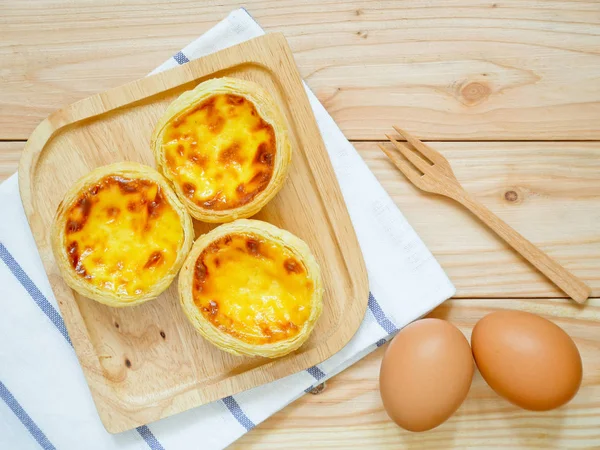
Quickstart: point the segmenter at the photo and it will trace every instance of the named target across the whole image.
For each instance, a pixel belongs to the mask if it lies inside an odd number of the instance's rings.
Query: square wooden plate
[[[109,432],[121,432],[283,377],[308,368],[330,357],[347,343],[360,325],[368,300],[368,280],[359,246],[335,176],[289,47],[282,34],[268,34],[167,71],[82,100],[52,114],[37,127],[26,145],[19,169],[19,184],[24,207],[49,279],[102,421]],[[253,80],[269,90],[284,112],[288,123],[293,152],[290,174],[282,190],[256,217],[293,232],[308,243],[322,268],[325,292],[323,314],[307,343],[294,353],[275,360],[234,356],[219,350],[203,339],[189,323],[180,308],[175,283],[157,299],[140,306],[118,309],[108,307],[78,295],[63,282],[51,251],[49,229],[57,207],[66,191],[76,180],[96,167],[124,160],[132,160],[154,166],[150,143],[151,131],[169,103],[182,93],[207,79],[224,75]],[[215,226],[196,222],[196,236]]]

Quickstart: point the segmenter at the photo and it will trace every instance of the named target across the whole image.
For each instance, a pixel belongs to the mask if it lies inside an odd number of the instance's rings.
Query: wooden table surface
[[[244,436],[233,448],[436,448],[498,447],[557,448],[600,448],[600,3],[592,1],[508,0],[303,1],[273,0],[244,3],[235,1],[99,0],[0,1],[0,180],[14,173],[26,137],[43,117],[63,105],[143,76],[238,6],[245,6],[267,31],[283,31],[292,46],[300,72],[455,283],[458,295],[431,314],[457,324],[468,337],[476,320],[495,309],[510,308],[532,311],[557,321],[577,342],[584,361],[584,381],[578,396],[566,407],[545,414],[519,410],[495,395],[477,373],[468,398],[454,417],[434,431],[415,435],[401,430],[387,419],[378,394],[378,374],[383,348],[329,381],[321,394],[304,396]],[[459,206],[450,201],[425,194],[412,187],[375,146],[394,123],[427,141],[449,159],[462,185],[499,216],[593,287],[593,296],[584,307],[572,303]]]

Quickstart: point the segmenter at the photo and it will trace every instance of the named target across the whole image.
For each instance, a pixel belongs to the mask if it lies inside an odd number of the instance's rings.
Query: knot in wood
[[[504,196],[507,201],[512,202],[516,202],[518,199],[518,194],[516,191],[512,190],[508,191],[507,191]]]
[[[471,105],[477,104],[484,100],[490,95],[491,91],[490,87],[483,83],[479,82],[471,82],[461,87],[460,93],[466,104]]]

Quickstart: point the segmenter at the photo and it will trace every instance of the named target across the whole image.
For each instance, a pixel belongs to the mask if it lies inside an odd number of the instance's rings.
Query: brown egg
[[[400,426],[410,431],[425,431],[438,426],[448,419],[459,407],[467,396],[473,376],[474,366],[470,347],[467,340],[457,328],[448,322],[439,319],[427,318],[410,324],[400,331],[390,344],[384,355],[380,372],[380,391],[383,404],[390,418]]]
[[[473,354],[477,365],[483,377],[493,390],[511,402],[525,409],[539,411],[554,409],[563,405],[573,398],[579,388],[582,378],[582,362],[578,349],[573,341],[562,329],[552,322],[534,314],[517,311],[497,311],[486,316],[477,323],[473,330],[471,340]]]

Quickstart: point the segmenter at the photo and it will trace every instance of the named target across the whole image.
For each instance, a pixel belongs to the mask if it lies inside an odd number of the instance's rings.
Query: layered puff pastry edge
[[[155,298],[170,285],[184,261],[193,243],[194,233],[191,217],[163,176],[150,167],[135,162],[120,162],[97,168],[81,178],[68,190],[58,208],[51,229],[51,240],[53,252],[60,271],[67,285],[82,295],[112,307],[136,305]]]
[[[259,356],[271,358],[279,357],[298,349],[309,337],[322,311],[322,301],[323,291],[320,268],[306,243],[289,232],[262,221],[241,219],[220,226],[197,239],[181,270],[178,283],[180,301],[185,314],[202,336],[221,349],[236,355]]]
[[[210,79],[201,83],[193,89],[184,93],[171,103],[155,127],[151,143],[158,169],[170,182],[192,216],[200,221],[222,223],[254,215],[272,199],[281,188],[285,180],[291,160],[291,150],[286,121],[274,99],[264,88],[254,82],[228,77]]]

